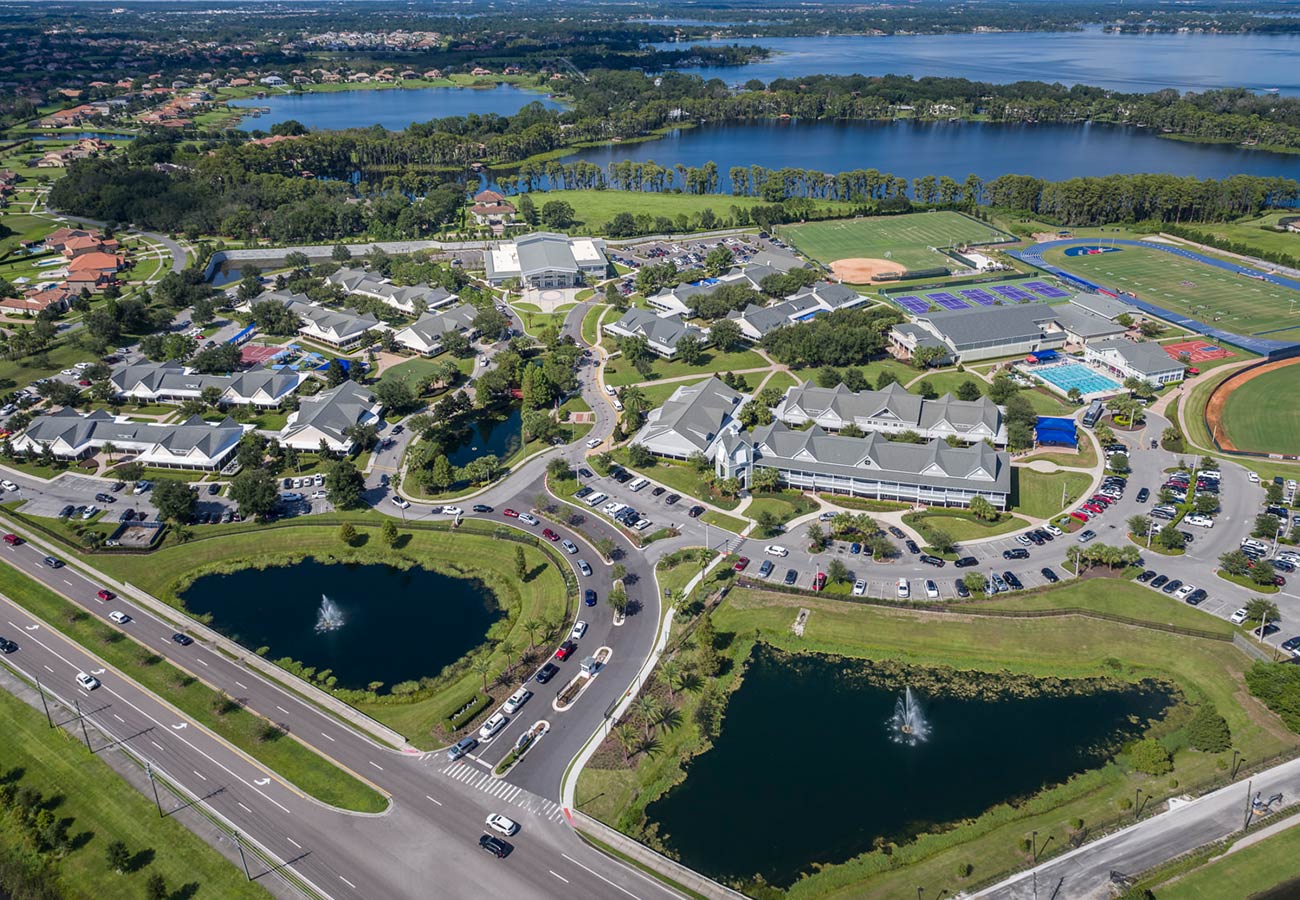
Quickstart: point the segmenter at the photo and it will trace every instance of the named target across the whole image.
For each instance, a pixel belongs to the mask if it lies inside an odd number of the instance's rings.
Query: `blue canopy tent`
[[[1058,359],[1059,355],[1056,350],[1048,349],[1036,351],[1025,358],[1032,363],[1042,363],[1054,361]]]
[[[1072,418],[1039,416],[1036,421],[1035,440],[1040,445],[1058,445],[1072,447],[1077,447],[1078,441],[1076,423]]]

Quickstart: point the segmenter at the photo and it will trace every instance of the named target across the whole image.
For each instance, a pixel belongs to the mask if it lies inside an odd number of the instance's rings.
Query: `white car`
[[[925,585],[925,593],[927,598],[931,600],[935,600],[939,599],[939,591],[936,584],[933,580],[926,580]]]
[[[76,681],[81,687],[88,691],[92,691],[100,686],[99,680],[90,674],[83,672],[79,672],[76,676]]]
[[[1234,624],[1241,624],[1245,622],[1248,614],[1247,609],[1243,607],[1236,610],[1230,617],[1230,621]]]
[[[1253,483],[1259,483],[1260,479],[1259,475],[1253,471],[1248,471],[1248,480]]]
[[[1030,546],[1032,542],[1028,536],[1024,534],[1021,534],[1016,536],[1015,540],[1019,543],[1026,547]]]
[[[577,546],[571,541],[567,539],[562,539],[561,545],[567,554],[576,554],[578,550]]]
[[[490,739],[498,733],[509,721],[508,717],[502,712],[497,712],[487,719],[479,731],[479,739],[485,741]]]
[[[1048,524],[1043,527],[1047,532],[1057,537],[1062,536],[1064,532],[1059,528],[1052,524]]]
[[[864,580],[859,579],[855,583],[852,590],[852,596],[863,596],[866,590],[867,584]]]
[[[84,520],[88,520],[98,513],[99,510],[96,506],[92,505],[87,507],[80,517]]]
[[[602,440],[598,438],[592,438],[587,441],[586,445],[589,449],[593,449],[599,446]]]
[[[584,636],[588,626],[586,622],[579,619],[574,625],[570,634],[570,638],[575,640],[580,639]]]
[[[120,625],[125,624],[131,620],[130,616],[120,611],[115,610],[110,612],[108,618],[113,622]]]
[[[906,578],[899,578],[897,582],[896,591],[897,597],[900,599],[910,599],[910,584]]]
[[[530,514],[526,513],[521,513],[518,517],[519,520],[525,524],[531,526],[535,526],[539,524],[539,520]]]
[[[1214,528],[1214,520],[1206,515],[1193,515],[1189,515],[1184,519],[1191,525],[1206,528]]]
[[[445,515],[456,516],[462,516],[464,513],[463,509],[457,506],[451,505],[446,505],[441,508],[441,513]]]
[[[1193,584],[1185,584],[1174,592],[1175,598],[1181,601],[1186,601],[1189,596],[1197,589]]]
[[[404,510],[410,508],[410,502],[398,495],[393,495],[391,502],[399,508]]]
[[[789,553],[788,549],[779,545],[769,545],[764,549],[766,554],[778,557],[786,557]]]
[[[486,824],[489,828],[506,836],[512,836],[518,832],[520,828],[519,824],[512,820],[500,814],[490,814],[486,820]]]
[[[488,358],[485,356],[479,356],[478,361],[478,365],[481,367],[486,367],[488,364]]]
[[[19,486],[15,483],[6,479],[4,480],[0,480],[0,487],[7,491],[15,491],[19,490]]]
[[[519,687],[503,704],[502,711],[512,715],[518,711],[533,695],[531,691],[524,687]]]
[[[321,500],[326,499],[328,495],[327,491],[323,490],[315,490],[311,495],[311,500]]]
[[[59,373],[63,376],[68,377],[73,377],[78,373],[73,369],[64,369]]]

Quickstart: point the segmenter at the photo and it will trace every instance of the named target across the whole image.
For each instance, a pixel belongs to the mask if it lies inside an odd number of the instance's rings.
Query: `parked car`
[[[1052,584],[1058,583],[1060,580],[1059,576],[1049,567],[1044,567],[1039,571],[1047,581]]]
[[[852,589],[852,596],[862,596],[866,593],[867,582],[859,578],[855,583]]]
[[[1155,577],[1157,573],[1153,570],[1145,570],[1136,577],[1136,581],[1145,584]]]
[[[1029,558],[1030,554],[1028,550],[1023,548],[1013,548],[1003,551],[1002,555],[1003,559],[1008,560],[1024,559]]]
[[[1009,571],[1002,573],[1002,578],[1011,589],[1018,590],[1022,589],[1023,584],[1015,574]]]
[[[792,568],[788,569],[784,577],[784,585],[791,586],[796,583],[798,576],[798,571]]]
[[[480,740],[488,740],[495,736],[509,721],[508,717],[502,712],[496,712],[486,720],[479,730],[478,735]]]
[[[1161,589],[1169,580],[1168,576],[1158,574],[1149,582],[1149,586],[1155,589]]]
[[[907,578],[899,578],[896,585],[896,596],[900,599],[910,599],[910,584]]]
[[[1234,611],[1228,619],[1234,624],[1240,624],[1244,623],[1247,617],[1248,613],[1245,606]]]
[[[903,542],[910,553],[917,554],[921,552],[919,547],[913,539],[907,539]]]
[[[750,562],[750,558],[742,556],[736,562],[733,566],[733,570],[737,572],[742,572],[746,569]]]
[[[774,563],[770,560],[764,560],[760,566],[758,572],[760,576],[765,577],[769,576],[774,569]]]
[[[924,586],[926,597],[931,600],[938,600],[940,596],[936,583],[932,580],[926,580]]]
[[[925,564],[940,568],[944,567],[947,562],[940,557],[924,554],[919,557],[919,561]]]
[[[697,505],[691,507],[688,511],[688,516],[692,518],[698,518],[706,509],[702,506]]]

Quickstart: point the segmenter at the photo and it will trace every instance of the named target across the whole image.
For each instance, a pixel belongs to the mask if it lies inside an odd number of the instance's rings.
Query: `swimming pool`
[[[1121,387],[1120,383],[1109,377],[1101,374],[1081,363],[1070,362],[1041,368],[1036,367],[1028,370],[1031,374],[1052,384],[1065,394],[1072,388],[1077,388],[1083,394],[1115,391]]]

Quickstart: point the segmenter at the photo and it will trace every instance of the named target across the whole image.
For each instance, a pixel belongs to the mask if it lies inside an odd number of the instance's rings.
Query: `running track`
[[[1300,293],[1300,281],[1273,274],[1264,274],[1252,269],[1210,257],[1179,246],[1145,241],[1117,239],[1080,238],[1042,242],[1021,251],[1009,250],[1010,255],[1043,270],[1059,276],[1066,276],[1068,281],[1089,286],[1097,290],[1112,291],[1044,261],[1041,255],[1047,250],[1078,245],[1098,245],[1133,246],[1157,250],[1233,273],[1262,277],[1256,279]],[[1293,341],[1279,341],[1251,335],[1243,335],[1222,330],[1187,316],[1138,298],[1126,296],[1126,301],[1143,310],[1194,332],[1206,335],[1268,357],[1284,357],[1300,354],[1300,335]]]

